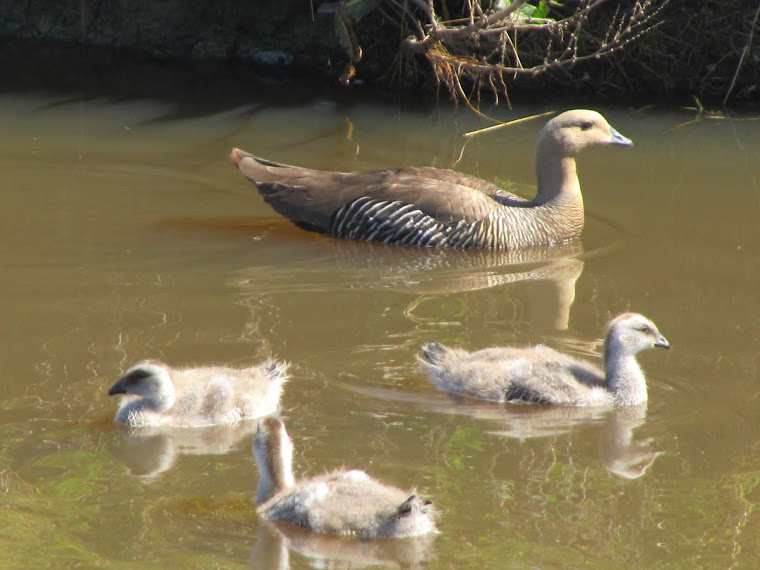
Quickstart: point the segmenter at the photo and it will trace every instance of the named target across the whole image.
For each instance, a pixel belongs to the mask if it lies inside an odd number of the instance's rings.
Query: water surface
[[[443,104],[423,110],[341,94],[292,95],[276,84],[247,94],[232,86],[206,100],[204,90],[178,88],[129,98],[107,83],[96,90],[7,88],[0,97],[0,247],[4,394],[2,401],[2,526],[0,556],[4,566],[149,564],[211,567],[391,564],[439,567],[755,567],[759,561],[760,485],[758,369],[760,338],[760,165],[760,123],[742,120],[708,120],[671,130],[692,116],[680,111],[601,109],[616,128],[636,142],[633,150],[598,149],[578,161],[589,221],[581,243],[514,256],[478,252],[446,252],[343,242],[298,230],[272,212],[227,160],[233,145],[282,162],[335,170],[421,165],[451,167],[533,192],[532,146],[542,121],[527,123],[464,142],[462,134],[480,125],[470,112]],[[271,355],[290,361],[294,372],[283,398],[283,415],[295,443],[297,474],[316,474],[341,466],[364,468],[381,479],[431,498],[439,509],[440,535],[426,541],[365,544],[282,532],[258,521],[251,503],[257,477],[250,450],[253,426],[131,437],[111,423],[117,405],[106,390],[132,363],[155,357],[176,365],[215,364],[246,365]],[[431,387],[414,361],[422,342],[437,341],[471,348],[541,342],[598,362],[600,337],[608,317],[630,309],[654,318],[673,348],[640,355],[651,386],[649,409],[623,412],[510,407],[455,400]],[[502,120],[548,110],[518,106],[511,112],[492,110]]]

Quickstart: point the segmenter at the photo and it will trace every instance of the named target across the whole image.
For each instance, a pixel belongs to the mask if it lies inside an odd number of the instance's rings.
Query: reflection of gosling
[[[293,445],[281,420],[270,416],[260,421],[253,448],[259,474],[259,482],[256,497],[259,514],[267,519],[287,522],[321,533],[370,537],[410,537],[436,532],[431,503],[399,489],[379,483],[360,470],[341,470],[295,483],[292,472]]]
[[[243,369],[216,367],[173,369],[163,363],[156,361],[141,362],[129,370],[109,391],[109,395],[126,394],[115,417],[115,422],[134,427],[160,426],[195,427],[237,423],[242,420],[259,418],[277,411],[284,383],[287,379],[287,364],[270,360],[262,364]]]
[[[646,380],[636,360],[636,354],[642,350],[654,347],[669,347],[668,342],[651,321],[639,314],[624,313],[611,320],[608,326],[604,345],[605,373],[587,362],[573,358],[541,345],[530,348],[490,348],[470,353],[460,349],[450,349],[436,343],[423,346],[423,355],[419,359],[430,379],[439,389],[474,397],[497,401],[519,401],[548,404],[584,406],[603,405],[633,405],[647,401]]]

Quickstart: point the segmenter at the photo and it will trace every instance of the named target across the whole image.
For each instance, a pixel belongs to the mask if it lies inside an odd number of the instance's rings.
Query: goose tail
[[[231,150],[230,159],[233,165],[239,168],[239,165],[242,159],[248,157],[253,156],[236,147]]]

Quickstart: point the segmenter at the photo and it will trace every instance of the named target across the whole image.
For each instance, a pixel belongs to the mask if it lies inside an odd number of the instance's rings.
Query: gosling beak
[[[123,378],[118,381],[109,389],[108,394],[110,396],[118,394],[126,394],[127,392],[125,385],[124,379]]]
[[[611,135],[609,143],[611,144],[628,147],[632,147],[634,142],[621,134],[612,127],[610,125],[610,135]]]
[[[661,347],[667,349],[671,348],[670,347],[669,343],[665,337],[661,335],[658,335],[657,339],[654,344],[655,347]]]

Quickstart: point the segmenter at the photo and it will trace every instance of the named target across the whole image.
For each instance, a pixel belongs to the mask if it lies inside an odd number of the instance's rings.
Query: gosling
[[[431,382],[441,390],[472,397],[500,402],[521,402],[573,406],[628,406],[644,403],[648,399],[646,380],[635,355],[642,350],[654,347],[669,348],[669,343],[652,321],[639,314],[625,312],[611,320],[608,325],[604,345],[604,372],[586,361],[573,358],[542,345],[526,348],[491,348],[470,352],[460,349],[451,349],[435,342],[422,346],[422,356],[418,358]]]
[[[238,369],[223,367],[210,367],[174,369],[159,361],[149,360],[135,365],[117,382],[109,390],[108,395],[125,394],[115,417],[115,422],[131,427],[198,427],[234,424],[243,420],[259,418],[275,412],[278,408],[284,384],[287,380],[287,364],[271,360],[248,368]]]
[[[253,446],[253,451],[259,473],[259,481],[255,500],[259,515],[272,521],[284,521],[315,532],[336,535],[352,535],[364,538],[387,537],[411,537],[437,532],[434,523],[434,511],[431,503],[400,489],[386,485],[374,480],[361,470],[337,470],[331,473],[296,482],[292,470],[293,446],[282,421],[272,416],[260,420]]]

